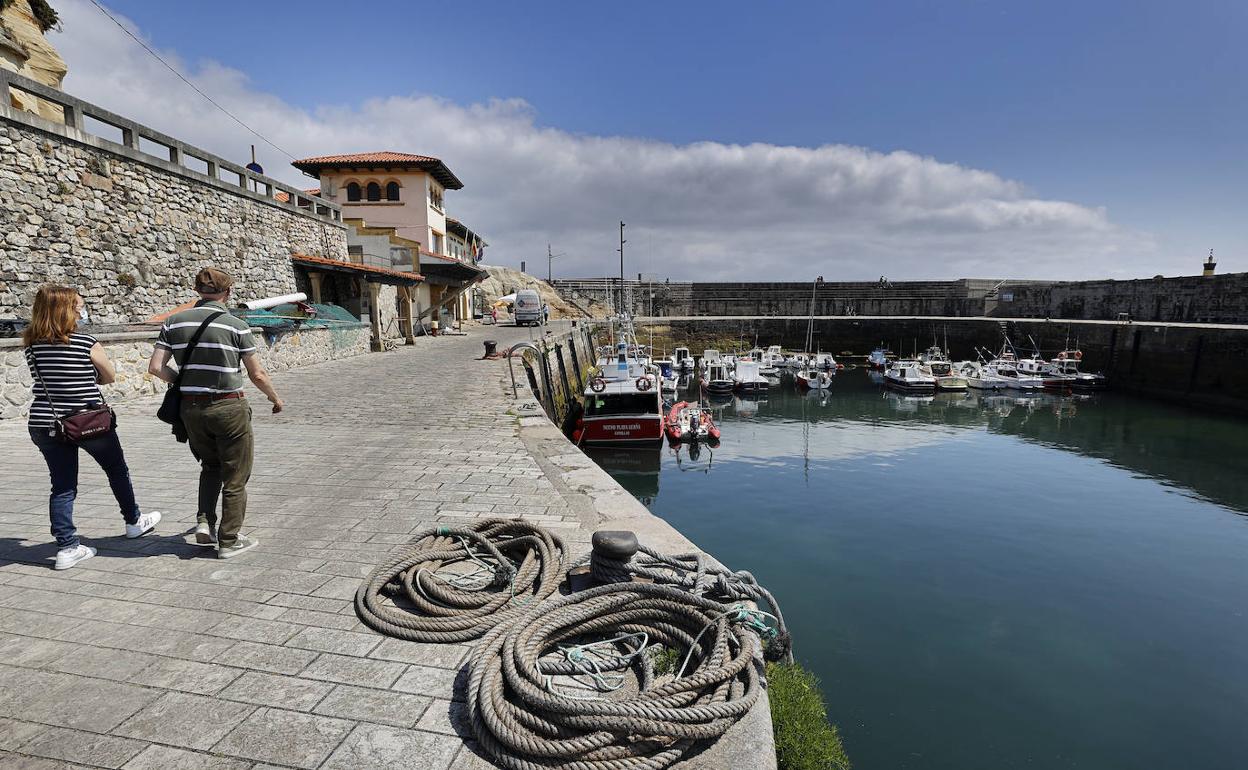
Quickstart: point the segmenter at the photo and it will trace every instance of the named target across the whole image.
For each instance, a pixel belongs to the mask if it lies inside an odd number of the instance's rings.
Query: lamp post
[[[809,355],[813,341],[813,323],[817,286],[823,283],[823,278],[820,274],[812,283],[812,295],[810,303],[809,312],[808,332],[806,342],[806,351]]]
[[[557,255],[552,253],[551,245],[548,242],[548,284],[552,281],[553,277],[552,264],[554,258],[559,258],[566,255],[566,253],[561,253]]]

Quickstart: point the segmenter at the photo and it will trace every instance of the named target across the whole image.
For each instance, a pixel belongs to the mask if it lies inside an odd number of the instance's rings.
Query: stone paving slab
[[[479,360],[485,336],[507,345],[531,336],[527,329],[485,328],[464,337],[420,338],[413,347],[274,374],[288,411],[272,416],[254,391],[256,454],[245,530],[261,541],[259,549],[225,563],[191,541],[196,505],[197,463],[154,417],[154,398],[119,404],[119,428],[141,506],[165,514],[155,534],[128,541],[104,476],[90,460],[82,461],[75,519],[84,542],[99,549],[96,557],[66,572],[52,571],[55,547],[48,533],[46,468],[20,421],[0,421],[0,719],[0,766],[28,768],[110,767],[140,770],[159,768],[361,768],[407,766],[464,770],[492,767],[465,738],[464,707],[454,690],[470,647],[411,643],[380,637],[357,621],[351,602],[359,580],[416,532],[437,523],[517,514],[558,530],[576,551],[586,551],[590,534],[609,520],[635,525],[647,543],[689,551],[689,542],[626,495],[542,418],[523,428],[513,415],[505,363]],[[703,760],[696,766],[773,767],[765,703],[752,729],[749,754],[733,749],[733,761]]]

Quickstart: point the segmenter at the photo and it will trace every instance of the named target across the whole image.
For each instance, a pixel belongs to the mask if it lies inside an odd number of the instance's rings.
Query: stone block
[[[271,708],[262,708],[238,725],[214,747],[217,752],[256,760],[309,769],[318,767],[352,729],[352,723],[345,720],[311,715]]]
[[[427,732],[368,724],[360,724],[322,766],[322,770],[387,770],[410,765],[413,757],[420,757],[422,770],[447,770],[459,746],[458,742],[447,741],[444,737]]]

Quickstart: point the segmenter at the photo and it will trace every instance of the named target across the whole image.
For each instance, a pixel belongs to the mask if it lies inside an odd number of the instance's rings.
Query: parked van
[[[527,324],[538,325],[542,324],[542,301],[537,291],[530,289],[523,289],[516,292],[514,307],[514,321],[516,326],[521,326]]]

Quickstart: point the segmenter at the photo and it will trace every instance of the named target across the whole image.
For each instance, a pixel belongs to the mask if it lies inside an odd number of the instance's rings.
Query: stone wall
[[[994,309],[990,308],[988,314],[998,317],[1017,317],[1114,320],[1123,312],[1138,321],[1160,321],[1218,323],[1248,323],[1248,273],[1234,273],[1207,277],[1193,276],[1118,281],[1114,280],[1017,284],[1007,282],[1000,287]]]
[[[291,252],[345,257],[345,228],[278,205],[235,194],[92,147],[15,124],[0,122],[0,289],[0,316],[27,317],[35,289],[44,282],[64,283],[80,288],[92,317],[104,322],[137,322],[193,298],[189,279],[200,266],[216,265],[236,278],[235,299],[244,300],[295,291]]]
[[[380,284],[378,288],[377,311],[379,326],[379,334],[382,339],[401,339],[403,335],[399,323],[398,300],[398,287],[391,285]]]
[[[370,334],[367,325],[288,331],[275,333],[253,330],[260,347],[259,356],[268,371],[279,371],[368,353],[370,349]],[[163,392],[164,385],[147,373],[148,361],[152,353],[156,330],[97,335],[117,369],[117,382],[103,387],[104,395],[110,402]],[[0,339],[0,419],[25,418],[32,396],[32,381],[19,339]]]

